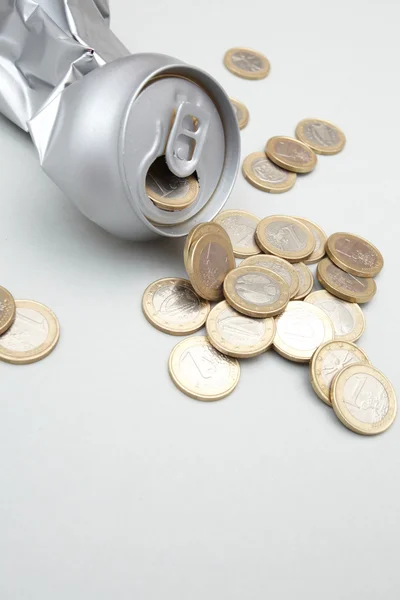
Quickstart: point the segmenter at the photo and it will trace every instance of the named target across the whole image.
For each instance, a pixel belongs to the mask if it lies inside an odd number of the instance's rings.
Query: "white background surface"
[[[378,438],[364,438],[347,431],[310,389],[307,367],[289,363],[272,352],[242,364],[240,387],[224,401],[208,404],[185,398],[168,379],[167,358],[178,339],[154,330],[142,317],[140,305],[143,288],[159,277],[184,274],[181,243],[164,240],[151,245],[134,245],[114,239],[84,219],[41,171],[29,137],[1,118],[0,134],[0,282],[18,298],[33,298],[50,306],[59,317],[62,333],[58,349],[44,362],[22,368],[0,363],[0,596],[2,600],[240,600],[269,598],[273,600],[394,600],[399,597],[400,423]],[[277,2],[201,1],[193,4],[183,0],[135,2],[112,0],[113,30],[132,51],[159,51],[180,57],[213,73],[232,96],[244,101],[252,114],[249,126],[242,132],[243,156],[262,149],[270,135],[293,134],[296,123],[305,116],[319,116],[337,123],[347,135],[346,151],[335,157],[321,157],[315,173],[299,178],[293,191],[276,197],[256,190],[240,176],[227,207],[247,209],[260,216],[281,212],[311,218],[329,233],[344,229],[370,238],[383,252],[387,265],[378,280],[378,295],[365,309],[368,327],[360,343],[376,366],[382,369],[399,391],[398,249],[399,185],[399,5],[396,1],[366,2],[352,0],[323,3],[318,0]],[[244,44],[264,52],[271,60],[271,76],[260,82],[243,81],[226,71],[221,63],[226,48]]]

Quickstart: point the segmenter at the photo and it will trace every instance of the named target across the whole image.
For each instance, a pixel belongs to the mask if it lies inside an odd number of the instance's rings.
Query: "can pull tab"
[[[177,176],[182,178],[190,176],[196,169],[205,141],[210,121],[209,113],[195,104],[185,101],[180,104],[177,110],[176,117],[171,130],[167,144],[166,151],[166,161],[169,169]]]

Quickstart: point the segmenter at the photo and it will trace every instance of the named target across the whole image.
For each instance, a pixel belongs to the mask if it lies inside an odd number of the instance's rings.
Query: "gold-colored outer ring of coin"
[[[252,266],[239,267],[233,270],[226,276],[223,287],[225,298],[232,307],[239,312],[248,316],[256,318],[262,318],[275,316],[279,314],[284,310],[288,303],[290,298],[289,293],[289,287],[282,277],[270,270],[263,267]],[[248,292],[243,289],[245,283],[243,279],[256,276],[261,280],[258,287],[262,287],[262,292],[258,292],[254,285]],[[270,287],[279,288],[279,297],[273,302],[265,301],[266,297],[266,286]],[[238,294],[237,287],[241,283],[242,288],[242,294]],[[243,295],[247,294],[247,298]],[[258,302],[254,299],[257,298]]]
[[[340,299],[334,296],[325,290],[318,290],[308,295],[304,301],[315,305],[322,309],[331,319],[333,323],[335,332],[335,340],[351,342],[354,342],[361,337],[365,329],[366,324],[364,314],[360,306],[356,303],[351,303]]]
[[[29,300],[15,300],[16,316],[14,322],[10,328],[0,339],[0,360],[14,364],[27,364],[36,362],[48,356],[55,347],[59,339],[60,330],[58,320],[52,311],[45,306],[37,302]],[[25,350],[26,345],[29,345],[30,349]]]
[[[201,236],[189,248],[185,265],[191,284],[198,295],[203,298],[212,301],[223,300],[223,283],[226,276],[236,265],[231,242],[228,235],[220,225],[213,223],[214,232],[208,232]]]
[[[6,289],[0,285],[0,335],[6,332],[10,328],[14,321],[16,313],[16,308],[14,299],[10,292]]]
[[[384,264],[384,260],[381,253],[371,242],[353,234],[343,233],[335,233],[328,238],[326,247],[326,251],[331,261],[343,270],[352,275],[365,278],[370,277],[375,277],[382,269]],[[371,262],[369,264],[362,264],[362,260]]]
[[[241,102],[235,99],[230,98],[231,103],[234,105],[235,113],[237,117],[238,125],[240,130],[244,129],[247,125],[249,121],[249,112],[246,106]]]
[[[227,210],[221,212],[214,218],[214,222],[222,226],[228,235],[231,241],[235,257],[240,258],[245,258],[260,254],[261,250],[257,244],[255,238],[255,231],[260,219],[251,213],[243,210]]]
[[[291,217],[284,215],[274,215],[263,218],[257,226],[256,233],[256,242],[265,253],[275,255],[285,259],[291,262],[299,262],[310,255],[313,251],[315,247],[315,240],[309,228],[299,221]],[[288,240],[289,236],[294,242],[299,240],[299,233],[302,236],[301,247],[297,249],[283,249],[273,243],[274,236],[279,239],[277,243],[281,241],[277,233],[267,235],[267,228],[271,228],[275,222],[283,224],[279,232],[286,231],[281,235],[286,235]]]
[[[199,330],[204,324],[210,311],[210,305],[208,301],[198,296],[188,280],[180,278],[164,278],[151,283],[146,289],[143,295],[142,304],[143,313],[150,324],[161,331],[173,335],[188,335]]]
[[[299,277],[293,265],[286,260],[276,256],[267,254],[260,254],[260,255],[249,257],[241,262],[240,267],[249,266],[259,266],[264,267],[278,274],[285,280],[289,287],[289,291],[290,299],[294,299],[299,290],[300,284]]]
[[[176,211],[183,210],[192,204],[196,199],[199,193],[199,184],[197,178],[193,175],[186,178],[189,184],[189,188],[186,195],[180,198],[174,198],[170,196],[163,196],[159,194],[154,190],[151,189],[147,183],[145,187],[147,195],[158,208],[168,211]]]
[[[343,132],[335,125],[325,120],[314,118],[306,118],[299,122],[294,133],[298,139],[307,145],[315,152],[322,155],[332,155],[340,152],[344,147],[346,142],[346,138]],[[311,139],[306,133],[305,128],[312,124],[316,124],[320,127],[324,127],[332,130],[337,138],[337,142],[327,143],[323,141],[319,142],[315,138]]]
[[[193,336],[183,340],[176,345],[171,352],[168,365],[170,376],[177,387],[188,396],[201,401],[215,401],[223,398],[230,394],[239,382],[240,374],[240,366],[238,361],[217,351],[205,336]]]
[[[301,173],[303,174],[311,172],[315,167],[317,163],[317,157],[313,150],[307,145],[297,139],[284,136],[274,136],[268,140],[265,149],[265,153],[270,160],[282,168],[297,173]],[[298,156],[301,152],[305,157],[307,154],[307,160],[298,161],[293,153],[293,157],[287,154],[279,153],[276,149],[276,145],[279,143],[290,143],[297,151]]]
[[[334,336],[334,332],[333,325],[330,319],[320,308],[302,301],[290,301],[285,310],[276,320],[277,330],[273,344],[275,351],[285,358],[295,362],[308,362],[317,348],[324,343],[333,340]],[[302,335],[304,331],[308,332],[306,336]]]
[[[219,351],[224,354],[237,358],[248,358],[256,356],[264,352],[271,347],[275,334],[276,328],[274,318],[256,319],[241,314],[231,307],[226,301],[222,301],[214,307],[207,318],[206,327],[208,338],[212,345]],[[226,323],[228,319],[231,323]],[[221,326],[222,321],[225,323]]]
[[[265,154],[265,152],[254,152],[245,158],[242,167],[242,172],[246,180],[259,190],[271,193],[283,193],[290,190],[295,184],[297,177],[296,173],[283,169],[274,164]],[[268,168],[269,180],[256,174],[253,167],[256,160],[258,166]],[[270,177],[272,173],[275,177]]]
[[[317,270],[317,278],[321,285],[329,292],[335,296],[343,300],[360,304],[370,301],[376,293],[376,284],[373,278],[358,278],[342,270],[338,267],[328,258],[324,258],[318,265]]]
[[[268,59],[264,55],[257,51],[248,48],[240,47],[230,48],[224,55],[224,66],[232,73],[242,78],[252,80],[259,80],[265,78],[269,74],[270,68],[270,64]],[[249,65],[249,69],[251,69],[250,61],[250,57],[253,57],[261,63],[261,67],[256,70],[250,70],[240,67],[235,61],[234,56],[238,54],[244,54],[243,58]]]
[[[331,387],[335,374],[332,376],[333,369],[341,370],[350,364],[358,363],[367,364],[371,364],[365,352],[353,343],[338,340],[334,340],[320,346],[314,353],[310,363],[310,380],[313,388],[318,397],[329,406],[331,406],[330,393]],[[331,354],[336,355],[334,362],[332,359],[328,366],[330,370],[328,374],[328,382],[323,372],[324,366],[324,362]]]
[[[184,263],[186,268],[186,263],[189,257],[189,251],[200,238],[207,233],[211,233],[220,234],[220,227],[218,224],[211,221],[212,222],[207,222],[201,223],[193,227],[190,231],[186,239],[184,250]]]
[[[308,227],[313,235],[316,242],[315,248],[311,255],[303,260],[304,264],[312,264],[317,262],[325,256],[326,252],[326,248],[327,236],[325,232],[317,225],[311,221],[307,219],[300,217],[294,217]]]
[[[299,278],[300,283],[298,292],[294,300],[301,300],[308,296],[312,290],[314,285],[314,278],[312,273],[308,267],[302,262],[298,263],[293,263],[293,266],[297,273]]]
[[[397,402],[395,392],[389,380],[377,369],[370,365],[355,364],[348,366],[339,373],[332,382],[331,391],[331,402],[336,415],[345,426],[356,433],[364,435],[374,435],[384,432],[391,426],[395,419],[397,411]]]

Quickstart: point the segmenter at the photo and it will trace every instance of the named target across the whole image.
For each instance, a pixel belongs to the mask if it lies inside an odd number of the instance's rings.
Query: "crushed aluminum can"
[[[234,185],[240,161],[240,136],[235,114],[227,94],[211,76],[199,69],[167,55],[148,53],[131,55],[109,28],[108,0],[0,0],[0,111],[22,128],[29,131],[38,151],[41,164],[47,174],[87,217],[106,230],[120,237],[134,240],[149,239],[158,234],[171,237],[185,236],[196,223],[210,220],[221,210]],[[178,177],[198,176],[200,190],[196,200],[181,211],[164,211],[150,200],[145,191],[146,175],[153,162],[164,155],[169,170]]]

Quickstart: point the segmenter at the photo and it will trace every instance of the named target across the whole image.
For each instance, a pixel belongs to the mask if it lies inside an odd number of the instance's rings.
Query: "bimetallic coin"
[[[280,167],[296,173],[308,173],[314,169],[317,163],[317,156],[309,146],[293,138],[281,136],[276,136],[269,139],[266,145],[265,150],[266,154],[269,159]]]
[[[215,217],[214,221],[223,227],[230,239],[232,244],[234,255],[239,258],[244,258],[255,255],[260,253],[261,251],[255,240],[255,231],[260,219],[254,215],[246,211],[236,210],[225,210]]]
[[[298,292],[300,284],[299,277],[292,264],[285,260],[273,255],[260,254],[260,255],[247,258],[240,265],[240,267],[247,266],[260,266],[268,269],[280,275],[289,286],[289,293],[290,299],[294,298]]]
[[[273,342],[274,348],[280,355],[290,360],[297,362],[308,362],[317,348],[324,343],[333,340],[334,334],[333,325],[328,316],[319,308],[301,301],[291,301],[284,312],[276,319],[277,331]]]
[[[195,242],[197,242],[200,238],[200,237],[206,233],[210,233],[220,234],[220,225],[211,221],[211,222],[200,223],[192,228],[187,237],[184,248],[184,260],[185,266],[189,255],[189,250],[193,248]]]
[[[256,51],[246,48],[237,47],[228,50],[224,57],[224,64],[229,71],[238,76],[247,79],[262,79],[268,76],[270,69],[270,64],[267,58],[262,54]]]
[[[335,336],[335,340],[353,342],[359,339],[365,330],[365,318],[361,308],[355,303],[350,303],[339,299],[332,295],[328,291],[320,290],[309,294],[304,301],[315,305],[322,309],[330,318],[334,326]]]
[[[363,303],[370,301],[376,292],[376,284],[373,278],[359,278],[344,271],[339,268],[326,257],[318,263],[317,272],[317,277],[322,286],[333,295],[348,302]]]
[[[319,226],[312,222],[307,219],[299,217],[294,217],[301,222],[309,228],[315,240],[315,248],[311,255],[304,260],[304,264],[311,264],[319,261],[325,256],[326,250],[327,235],[325,233]]]
[[[223,287],[225,298],[231,306],[239,312],[249,316],[257,318],[272,317],[282,312],[290,299],[289,294],[289,287],[282,277],[273,272],[263,267],[253,266],[240,266],[229,273],[225,279]]]
[[[224,354],[238,358],[245,358],[257,356],[267,350],[272,344],[275,333],[275,322],[274,318],[257,319],[249,317],[239,313],[230,306],[226,301],[222,301],[214,307],[207,318],[206,327],[208,337],[212,345],[218,350]]]
[[[188,280],[179,278],[163,278],[149,285],[143,294],[142,307],[145,316],[150,323],[158,329],[164,332],[174,335],[185,335],[193,333],[203,326],[210,311],[210,305],[208,301],[199,297]]]
[[[176,386],[184,393],[193,398],[204,401],[212,401],[221,399],[231,393],[238,383],[240,375],[240,367],[238,361],[222,354],[213,347],[205,336],[195,336],[183,340],[176,345],[172,351],[169,360],[169,373]]]
[[[206,224],[197,231],[198,239],[189,248],[187,252],[184,252],[185,266],[189,276],[192,285],[197,294],[201,297],[208,300],[221,300],[223,297],[223,283],[226,276],[235,266],[235,259],[233,253],[232,245],[228,235],[220,225],[214,223],[211,228]]]
[[[10,327],[14,321],[16,312],[15,302],[13,296],[4,288],[0,286],[0,335],[6,332]]]
[[[340,268],[350,274],[359,277],[374,277],[380,272],[383,267],[384,262],[383,257],[379,250],[372,244],[366,240],[356,235],[345,233],[335,233],[328,238],[326,248],[327,253],[330,259]]]
[[[157,207],[167,211],[182,210],[191,205],[197,198],[199,191],[199,185],[198,181],[194,175],[184,178],[180,178],[176,176],[169,170],[164,157],[160,157],[153,163],[148,172],[146,178],[146,192],[149,197]]]
[[[339,152],[344,148],[346,141],[345,135],[338,127],[327,121],[319,119],[304,119],[297,125],[295,134],[297,138],[309,146],[315,153],[328,155],[335,154]]]
[[[279,256],[292,262],[298,262],[310,255],[313,251],[315,247],[315,241],[311,232],[304,224],[293,218],[282,215],[275,215],[263,218],[258,225],[256,231],[256,239],[258,244],[264,252]]]
[[[344,341],[335,340],[322,345],[314,352],[310,365],[310,380],[313,388],[318,397],[331,407],[330,393],[332,382],[335,376],[348,365],[356,363],[369,364],[369,360],[364,351],[352,343]]]
[[[256,152],[251,154],[244,160],[242,168],[243,175],[252,185],[261,190],[272,193],[282,193],[288,191],[294,186],[297,177],[295,173],[290,172],[277,166],[267,158],[264,152]]]
[[[375,435],[383,432],[391,426],[396,416],[397,410],[397,401],[393,387],[386,377],[378,370],[370,365],[355,364],[348,366],[339,373],[332,382],[331,391],[331,402],[337,416],[343,424],[354,432],[365,435]]]
[[[249,112],[246,106],[242,103],[237,100],[230,98],[238,123],[238,125],[241,130],[245,128],[248,123],[249,119]]]
[[[314,285],[314,279],[313,275],[308,267],[303,263],[293,263],[293,266],[297,273],[299,280],[299,289],[295,297],[295,300],[301,300],[305,298],[312,290]]]
[[[5,334],[0,337],[0,360],[10,363],[17,364],[27,364],[39,361],[47,356],[55,347],[59,338],[59,324],[57,319],[53,312],[43,305],[37,302],[28,300],[16,300],[16,316],[14,322]]]

